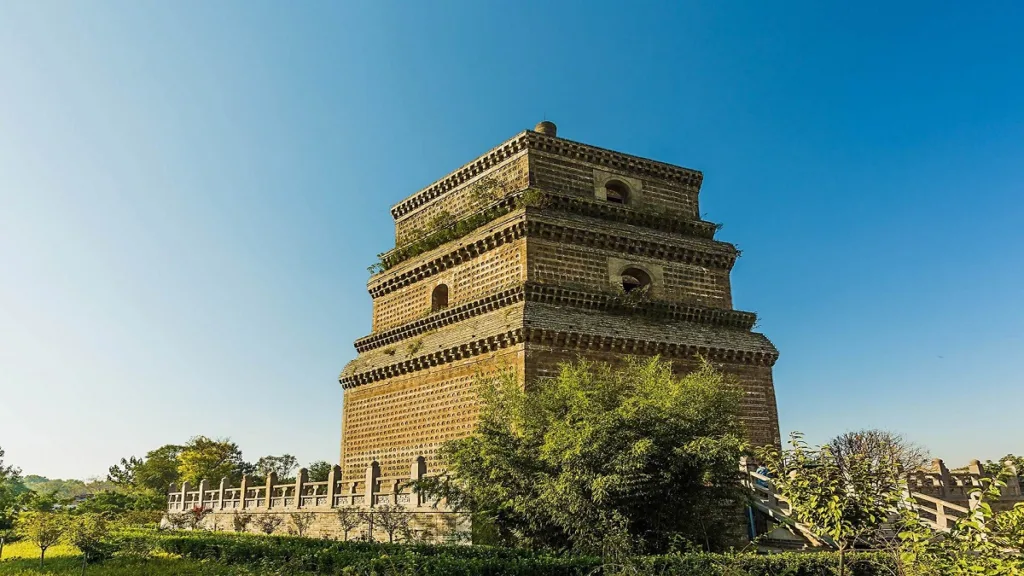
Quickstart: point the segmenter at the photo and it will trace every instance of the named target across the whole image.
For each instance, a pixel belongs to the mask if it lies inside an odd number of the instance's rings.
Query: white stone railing
[[[212,489],[207,480],[202,480],[196,490],[186,481],[180,488],[172,484],[168,496],[168,512],[179,512],[201,507],[215,511],[250,510],[268,511],[273,510],[292,511],[304,509],[327,510],[343,507],[365,508],[392,505],[415,509],[430,506],[425,498],[414,489],[412,483],[423,478],[427,472],[424,457],[417,457],[412,462],[408,476],[381,477],[379,464],[375,461],[368,467],[364,479],[346,482],[342,478],[340,466],[333,466],[326,481],[312,482],[308,480],[308,470],[300,469],[294,482],[280,483],[272,472],[263,484],[254,484],[248,475],[243,476],[239,486],[231,487],[227,478],[222,479],[218,488]]]

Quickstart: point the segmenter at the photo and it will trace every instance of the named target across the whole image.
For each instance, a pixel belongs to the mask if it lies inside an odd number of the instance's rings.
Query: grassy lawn
[[[116,558],[100,564],[89,565],[84,574],[96,576],[268,576],[275,573],[271,571],[266,571],[238,566],[227,566],[211,562],[204,562],[164,556],[143,560]],[[81,575],[81,557],[78,550],[69,545],[57,545],[48,549],[43,570],[39,566],[39,548],[29,542],[23,541],[5,545],[0,563],[0,576]]]

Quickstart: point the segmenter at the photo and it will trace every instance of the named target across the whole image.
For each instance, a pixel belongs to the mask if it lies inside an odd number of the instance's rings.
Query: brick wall
[[[672,213],[688,219],[699,219],[698,191],[696,187],[659,180],[626,170],[611,170],[606,167],[573,159],[537,151],[530,151],[530,166],[531,182],[542,189],[591,198],[595,196],[595,171],[621,175],[641,182],[641,189],[636,191],[637,201],[634,208]]]
[[[343,421],[343,478],[359,478],[374,459],[380,463],[382,476],[397,476],[408,472],[409,462],[418,455],[426,457],[428,474],[437,470],[436,450],[443,441],[468,435],[475,424],[478,409],[474,380],[476,374],[491,374],[505,367],[512,367],[522,373],[523,346],[519,345],[498,351],[411,373],[346,391]],[[455,337],[464,336],[455,331]]]
[[[641,258],[632,258],[620,252],[530,238],[527,250],[527,280],[587,289],[593,291],[616,293],[621,289],[621,283],[612,284],[609,271],[611,259],[650,265],[660,268],[663,272],[662,284],[655,287],[658,299],[674,302],[692,303],[711,307],[728,309],[732,307],[729,271],[666,261]]]
[[[438,284],[447,284],[449,308],[521,283],[525,280],[525,238],[512,243],[503,245],[482,254],[468,261],[374,299],[373,304],[373,329],[376,333],[422,317],[431,311],[431,294]]]
[[[458,220],[484,207],[478,200],[473,188],[483,179],[491,179],[497,182],[503,195],[527,188],[529,181],[528,162],[525,150],[514,157],[504,161],[487,171],[454,189],[428,202],[395,221],[396,233],[396,247],[413,239],[417,230],[428,231],[430,221],[443,211]]]

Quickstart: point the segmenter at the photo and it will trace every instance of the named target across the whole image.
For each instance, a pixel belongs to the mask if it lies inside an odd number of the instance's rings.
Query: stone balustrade
[[[271,511],[296,511],[301,510],[326,511],[341,507],[372,508],[386,505],[403,507],[412,510],[427,508],[435,509],[412,487],[412,482],[423,478],[427,471],[423,456],[413,459],[408,476],[381,476],[379,463],[375,462],[368,466],[364,478],[352,481],[343,479],[340,466],[333,466],[326,481],[310,482],[306,468],[299,470],[293,482],[281,483],[273,472],[267,477],[265,483],[257,484],[247,475],[242,476],[239,487],[231,487],[227,478],[221,480],[218,488],[211,488],[207,480],[203,480],[195,488],[185,481],[180,488],[172,483],[168,496],[168,512],[180,512],[202,507],[215,512],[241,510],[266,512]]]

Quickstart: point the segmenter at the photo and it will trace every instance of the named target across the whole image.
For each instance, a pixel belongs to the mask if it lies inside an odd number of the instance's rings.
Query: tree
[[[107,479],[123,489],[136,491],[147,490],[163,494],[171,483],[179,482],[179,476],[180,456],[183,446],[168,444],[148,452],[142,460],[133,456],[127,459],[122,458],[120,464],[109,468]]]
[[[232,516],[232,525],[235,532],[246,532],[252,520],[252,515],[248,513],[236,510]]]
[[[783,452],[771,446],[758,449],[758,458],[768,469],[776,488],[789,503],[795,520],[805,525],[813,532],[832,541],[838,550],[840,576],[845,574],[845,553],[857,543],[873,541],[882,525],[902,502],[902,468],[898,459],[877,457],[871,452],[848,451],[839,459],[829,444],[816,448],[809,448],[799,433],[792,433],[790,442],[791,448]]]
[[[197,484],[204,478],[217,483],[222,477],[227,477],[233,482],[238,482],[245,464],[242,458],[242,453],[236,444],[227,440],[213,440],[204,436],[196,436],[185,445],[178,456],[178,471],[181,481]]]
[[[866,459],[874,466],[884,466],[889,468],[899,466],[906,471],[918,470],[928,463],[928,455],[924,448],[906,439],[903,435],[886,430],[871,429],[844,433],[832,439],[828,444],[834,459],[841,469],[846,469],[853,458]]]
[[[363,519],[358,510],[354,508],[343,507],[336,510],[336,513],[338,521],[343,533],[343,539],[347,542],[349,532],[363,523]]]
[[[562,365],[558,377],[525,385],[513,371],[479,380],[480,416],[476,430],[467,438],[446,443],[439,453],[450,475],[418,482],[419,489],[447,499],[457,510],[473,513],[475,521],[493,524],[499,540],[520,546],[570,548],[589,553],[620,551],[662,552],[681,545],[712,549],[724,547],[739,514],[742,497],[736,481],[736,465],[744,447],[738,420],[740,393],[738,387],[706,363],[681,379],[673,376],[670,364],[657,359],[631,359],[616,370],[606,363],[579,362]]]
[[[110,546],[106,542],[110,534],[109,526],[105,518],[99,514],[87,513],[89,514],[80,514],[69,518],[66,533],[68,542],[80,550],[83,555],[83,574],[86,564],[91,560],[98,560],[111,554]]]
[[[46,550],[59,542],[65,531],[66,527],[65,517],[57,513],[33,511],[21,514],[18,519],[19,529],[24,536],[40,548],[40,567],[43,566]]]
[[[278,479],[284,483],[291,475],[298,466],[297,458],[289,454],[284,454],[280,456],[265,456],[260,458],[255,464],[255,472],[260,478],[265,479],[272,473],[276,473]]]
[[[282,523],[284,521],[281,517],[270,514],[261,514],[255,518],[254,522],[257,526],[259,530],[268,535],[272,534]]]
[[[290,518],[297,535],[300,536],[304,536],[316,519],[315,513],[311,512],[294,512],[290,514]]]
[[[0,558],[2,558],[3,548],[9,533],[14,527],[19,513],[24,507],[26,497],[30,496],[29,490],[25,485],[21,477],[21,470],[11,465],[4,465],[4,450],[0,446]]]
[[[331,464],[325,461],[315,461],[308,466],[308,477],[311,482],[323,482],[328,480],[332,468]]]
[[[389,543],[393,543],[395,534],[408,534],[410,530],[410,515],[402,508],[398,506],[389,504],[385,504],[374,508],[367,512],[372,518],[368,523],[373,525],[374,521],[383,530],[388,534]]]

